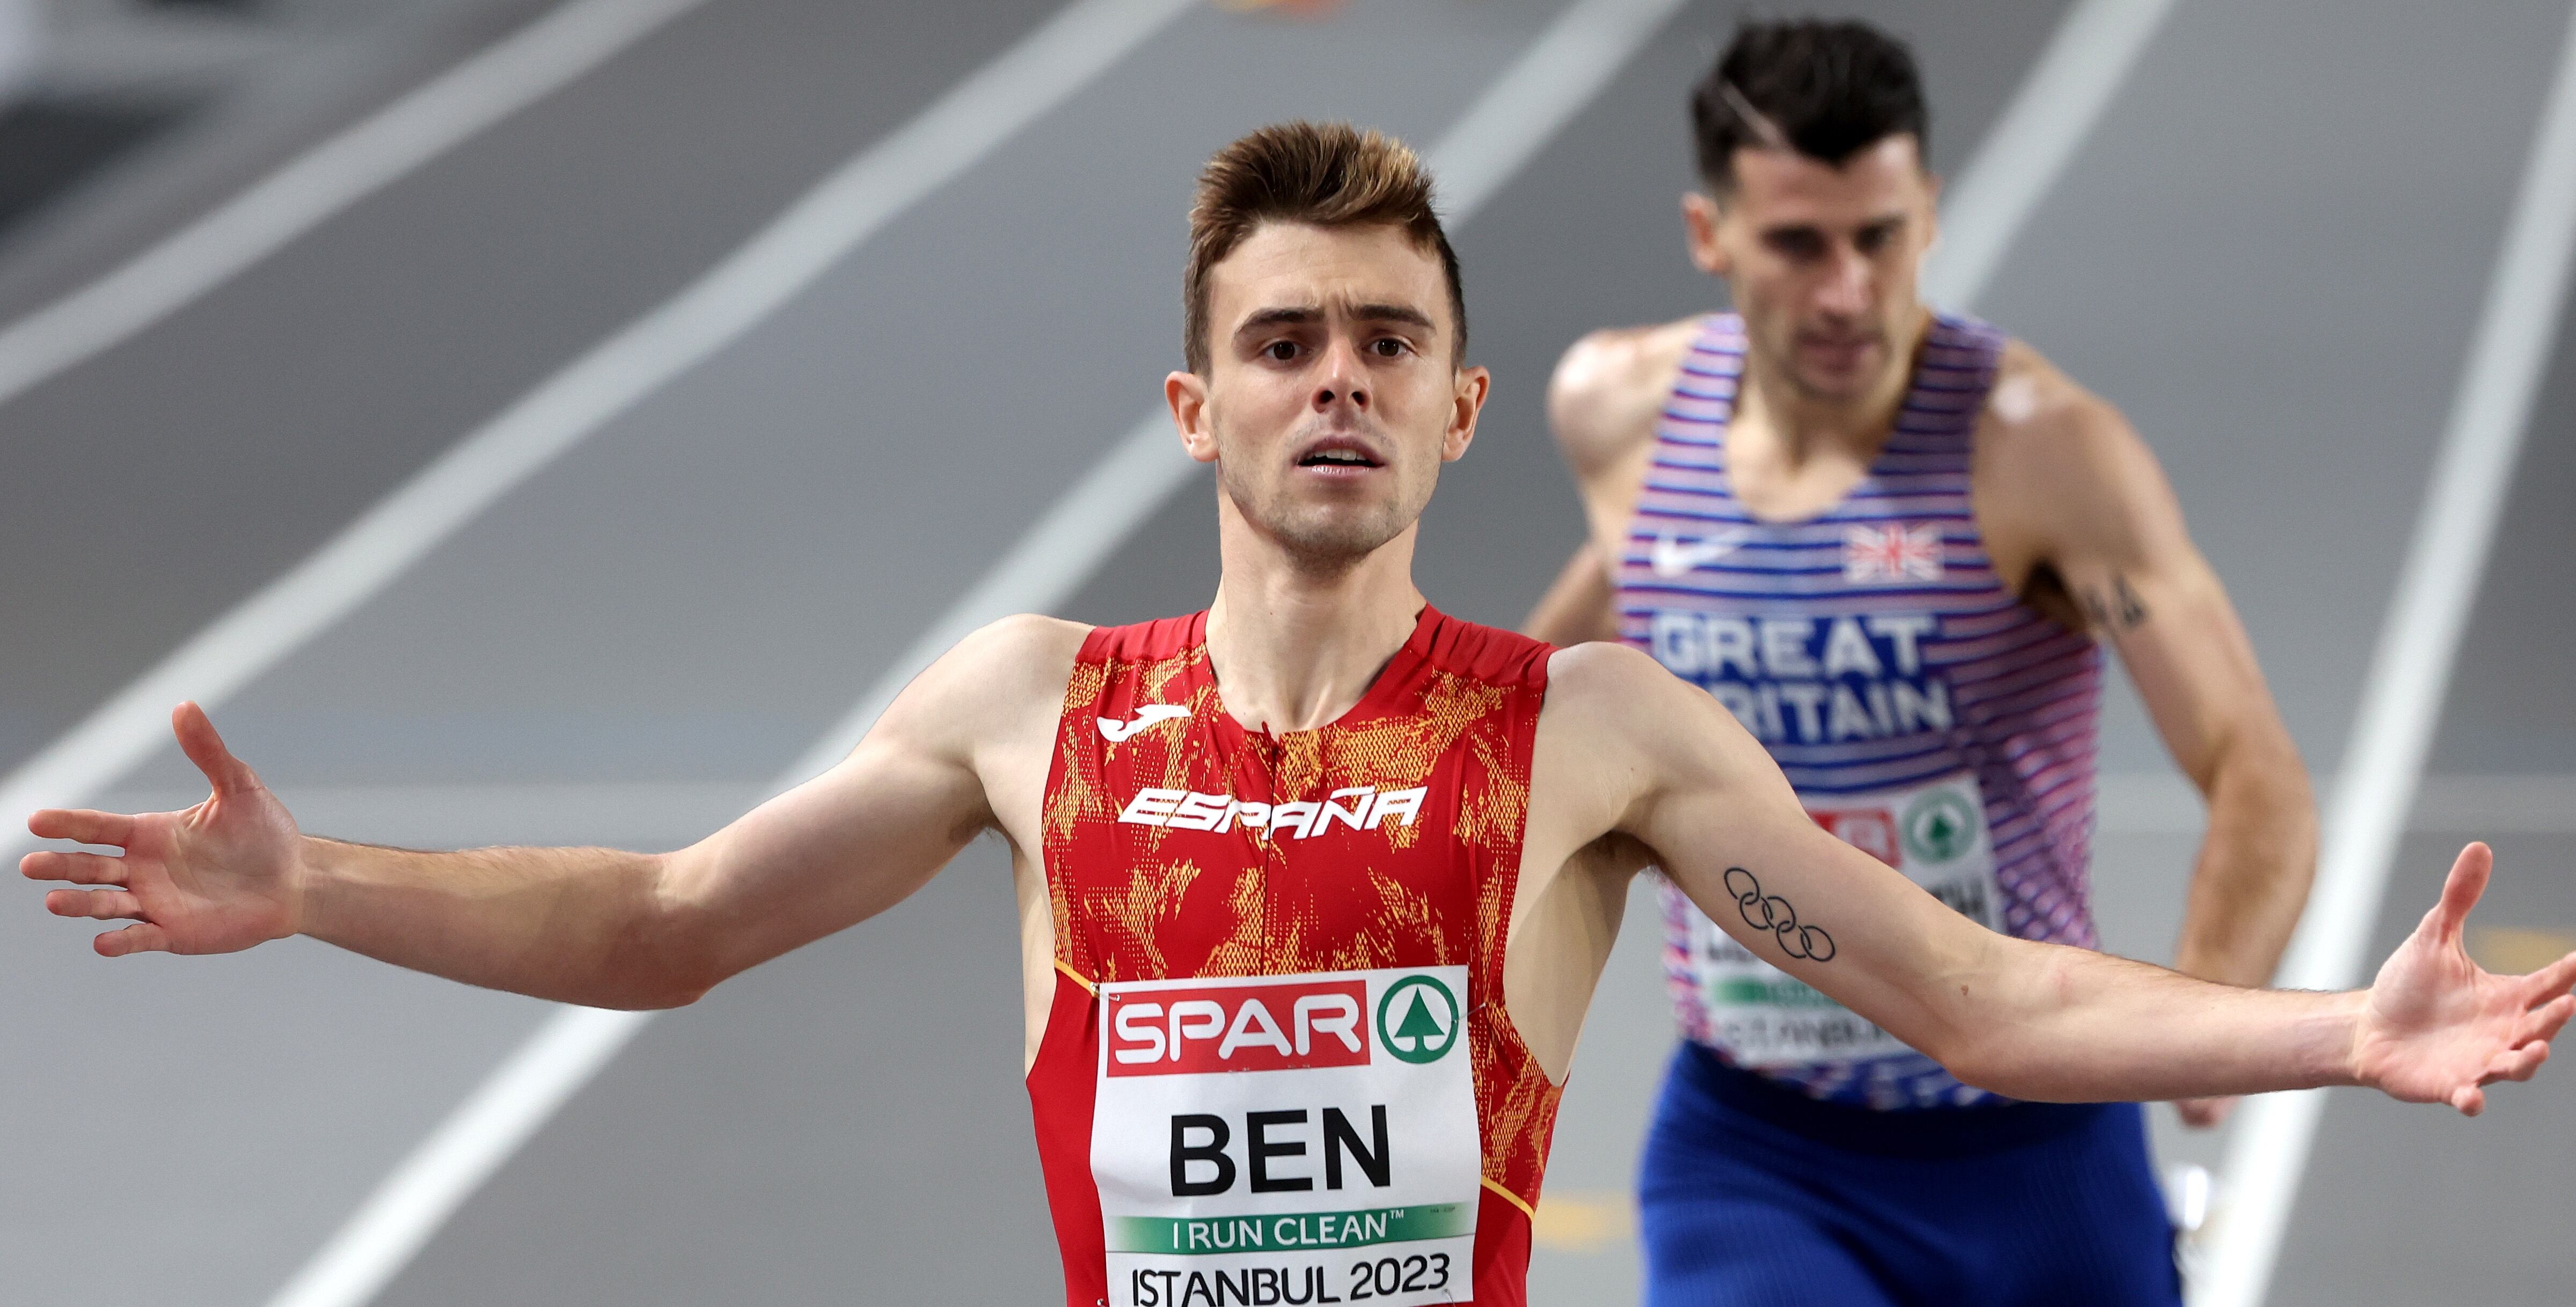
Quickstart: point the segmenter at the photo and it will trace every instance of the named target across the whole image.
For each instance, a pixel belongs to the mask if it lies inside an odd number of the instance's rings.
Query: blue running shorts
[[[1641,1163],[1639,1186],[1648,1307],[2063,1307],[2179,1307],[2181,1290],[2168,1218],[2151,1168],[2142,1114],[2136,1104],[2030,1104],[1883,1112],[1818,1102],[1727,1064],[1697,1044],[1684,1040],[1671,1062]]]

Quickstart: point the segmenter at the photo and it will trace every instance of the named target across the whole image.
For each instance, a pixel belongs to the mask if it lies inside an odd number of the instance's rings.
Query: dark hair
[[[1861,21],[1798,20],[1743,21],[1713,68],[1695,89],[1690,102],[1698,165],[1704,181],[1721,194],[1733,185],[1733,154],[1739,147],[1787,145],[1801,154],[1835,166],[1888,136],[1910,134],[1928,151],[1928,115],[1915,62],[1906,44]],[[1760,118],[1748,122],[1747,109]]]
[[[1283,221],[1333,227],[1383,224],[1400,227],[1418,248],[1439,255],[1456,330],[1452,359],[1464,357],[1466,319],[1458,261],[1434,209],[1430,174],[1413,150],[1393,138],[1347,125],[1295,121],[1262,128],[1222,148],[1201,171],[1190,219],[1190,253],[1185,278],[1185,358],[1190,371],[1206,373],[1210,355],[1208,311],[1211,270],[1266,221]]]

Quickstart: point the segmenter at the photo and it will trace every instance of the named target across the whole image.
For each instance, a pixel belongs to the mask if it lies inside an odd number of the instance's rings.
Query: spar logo
[[[1367,984],[1355,978],[1223,986],[1104,989],[1109,1036],[1106,1073],[1112,1077],[1360,1066],[1370,1061],[1366,1022]],[[1417,1062],[1429,1059],[1399,1051],[1398,1056]],[[1418,1034],[1406,1046],[1419,1045]]]
[[[1376,1019],[1379,1038],[1387,1049],[1402,1061],[1419,1064],[1437,1061],[1456,1045],[1462,1023],[1458,1000],[1446,986],[1431,976],[1412,976],[1390,985],[1379,1004]]]

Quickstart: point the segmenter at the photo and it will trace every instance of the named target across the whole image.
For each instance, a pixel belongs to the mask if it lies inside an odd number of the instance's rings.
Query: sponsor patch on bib
[[[1119,1307],[1368,1301],[1394,1307],[1463,1301],[1469,1296],[1481,1160],[1466,1023],[1464,966],[1111,984],[1100,987],[1104,1033],[1092,1138],[1092,1170],[1102,1199],[1111,1301]]]

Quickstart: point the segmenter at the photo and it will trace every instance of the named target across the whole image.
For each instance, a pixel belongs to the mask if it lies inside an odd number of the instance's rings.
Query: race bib
[[[1362,1302],[1398,1307],[1467,1301],[1471,1293],[1473,1240],[1481,1183],[1481,1151],[1466,1028],[1467,969],[1451,967],[1103,984],[1103,1033],[1090,1158],[1104,1216],[1110,1301],[1115,1307]]]
[[[1908,1046],[1825,995],[1756,957],[1695,909],[1688,910],[1690,972],[1716,1041],[1741,1066],[1775,1069],[1825,1062],[1857,1061],[1908,1053]],[[1991,929],[2001,929],[2000,891],[1980,791],[1973,775],[1965,772],[1906,789],[1807,799],[1808,813],[1826,830],[1893,867],[1956,910]]]

